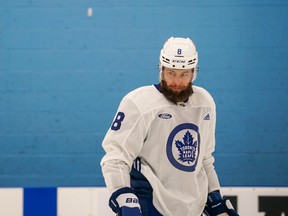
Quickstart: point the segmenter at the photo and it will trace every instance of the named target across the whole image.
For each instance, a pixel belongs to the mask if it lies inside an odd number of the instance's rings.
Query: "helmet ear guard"
[[[194,69],[193,79],[192,82],[194,82],[197,76],[198,68],[198,53],[194,44],[191,39],[187,38],[178,38],[170,37],[165,43],[163,47],[160,52],[160,56],[159,58],[160,62],[158,66],[159,70],[159,79],[162,80],[162,68],[163,66],[168,68],[183,69]]]

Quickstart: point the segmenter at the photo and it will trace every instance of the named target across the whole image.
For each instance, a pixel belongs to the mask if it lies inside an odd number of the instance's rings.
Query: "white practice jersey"
[[[200,216],[204,208],[207,198],[208,192],[221,189],[214,168],[214,160],[212,153],[215,147],[215,131],[216,117],[215,104],[210,94],[202,88],[193,85],[193,92],[188,101],[175,104],[166,99],[156,86],[152,85],[139,88],[127,94],[121,102],[111,127],[107,133],[103,141],[103,147],[106,153],[101,162],[103,173],[107,187],[112,192],[123,187],[130,187],[130,173],[135,159],[139,158],[141,165],[141,172],[149,182],[153,189],[153,204],[160,213],[165,216]]]

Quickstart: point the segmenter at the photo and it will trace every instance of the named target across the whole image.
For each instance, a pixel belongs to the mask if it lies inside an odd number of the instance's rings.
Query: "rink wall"
[[[80,216],[97,216],[101,215],[110,216],[114,216],[113,212],[109,209],[108,204],[109,195],[106,188],[92,187],[86,188],[18,188],[0,189],[0,200],[1,202],[0,215],[19,216]],[[267,216],[281,216],[288,215],[288,208],[287,204],[288,200],[288,188],[261,188],[235,187],[233,188],[223,188],[222,192],[229,198],[233,205],[240,215],[246,215],[261,216],[265,214]]]

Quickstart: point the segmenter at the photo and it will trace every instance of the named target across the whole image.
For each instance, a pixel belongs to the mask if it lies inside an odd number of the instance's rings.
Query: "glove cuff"
[[[207,203],[213,203],[218,202],[222,200],[222,196],[221,196],[220,192],[212,192],[208,194],[208,198]]]
[[[136,195],[134,194],[132,189],[128,187],[124,187],[124,188],[119,189],[112,194],[109,200],[109,205],[112,210],[116,213],[117,213],[120,208],[124,207],[135,208],[139,208],[140,210],[140,206],[139,201]]]
[[[215,215],[219,215],[226,212],[226,207],[227,209],[225,202],[222,197],[220,193],[218,192],[212,192],[208,194],[207,205]]]
[[[212,213],[210,214],[215,215],[220,215],[224,213],[226,213],[226,215],[233,216],[239,216],[234,209],[229,199],[228,199],[224,196],[223,198],[220,193],[221,192],[212,192],[208,194],[207,205],[208,206],[207,210],[208,214],[211,210]]]

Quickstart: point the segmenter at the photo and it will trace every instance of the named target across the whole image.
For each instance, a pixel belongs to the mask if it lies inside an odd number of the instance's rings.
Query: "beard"
[[[171,90],[167,84],[166,81],[162,80],[161,81],[161,90],[164,96],[169,100],[176,104],[179,102],[187,101],[190,95],[191,96],[193,93],[192,84],[191,82],[182,90],[178,92]]]

